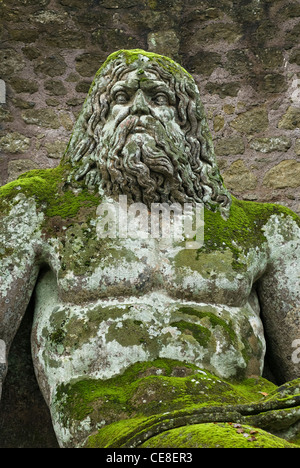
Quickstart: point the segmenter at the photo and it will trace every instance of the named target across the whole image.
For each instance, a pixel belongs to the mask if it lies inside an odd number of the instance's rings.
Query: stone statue
[[[232,431],[232,447],[248,445],[291,446],[300,430],[300,374],[298,351],[300,344],[300,218],[283,206],[238,201],[224,187],[215,159],[213,147],[198,89],[191,75],[169,58],[140,50],[122,51],[110,55],[96,75],[60,165],[56,169],[30,171],[0,189],[0,341],[5,358],[0,359],[1,381],[5,378],[9,348],[31,297],[34,293],[35,311],[32,333],[32,356],[38,383],[50,410],[56,436],[61,447],[197,447],[230,444]],[[139,236],[140,213],[150,214],[155,207],[161,209],[160,225],[167,214],[171,229],[182,206],[189,207],[194,221],[197,206],[204,211],[203,242],[189,245],[185,230],[176,238],[152,235],[144,228]],[[267,357],[270,378],[265,378]]]

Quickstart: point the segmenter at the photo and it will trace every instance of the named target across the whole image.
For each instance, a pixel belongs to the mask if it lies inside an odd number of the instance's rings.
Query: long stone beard
[[[140,118],[136,116],[128,116],[118,125],[114,134],[113,141],[102,141],[98,146],[97,165],[101,175],[100,189],[106,196],[116,197],[120,194],[127,195],[128,199],[134,202],[142,202],[150,208],[152,203],[176,203],[195,202],[195,194],[191,174],[186,177],[187,157],[182,149],[184,135],[170,135],[162,124],[151,117]]]

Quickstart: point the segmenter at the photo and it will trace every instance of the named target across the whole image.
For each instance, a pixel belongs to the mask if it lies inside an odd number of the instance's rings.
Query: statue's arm
[[[271,368],[280,383],[300,377],[300,363],[297,357],[297,346],[300,354],[300,252],[300,223],[296,217],[288,216],[289,217],[275,215],[269,220],[265,232],[269,245],[270,256],[267,270],[259,282],[258,289],[267,344],[267,351]]]
[[[40,242],[39,227],[41,218],[36,210],[34,201],[26,199],[23,195],[16,198],[13,202],[7,203],[2,202],[1,206],[0,223],[0,397],[1,395],[1,386],[6,374],[7,368],[7,358],[12,341],[18,329],[31,297],[35,284],[39,270],[39,263],[38,258],[39,254]]]

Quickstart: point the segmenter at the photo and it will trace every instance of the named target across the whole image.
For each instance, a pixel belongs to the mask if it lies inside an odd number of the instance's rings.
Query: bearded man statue
[[[137,51],[130,55],[137,58],[131,64],[129,55],[113,54],[97,74],[88,99],[75,129],[68,152],[73,165],[81,164],[74,175],[76,180],[84,178],[88,186],[99,186],[101,193],[106,196],[124,194],[134,201],[142,202],[149,206],[155,202],[195,202],[216,204],[225,212],[229,211],[230,197],[222,183],[215,160],[211,140],[198,89],[192,77],[179,65],[167,58]]]
[[[56,436],[61,447],[130,447],[134,448],[169,447],[183,448],[202,447],[293,447],[300,429],[300,376],[298,352],[300,345],[300,218],[284,206],[238,201],[225,188],[216,163],[212,141],[197,87],[190,74],[169,58],[140,50],[121,50],[109,56],[96,75],[60,165],[56,169],[31,171],[0,189],[1,224],[0,233],[0,379],[2,383],[6,374],[11,344],[30,300],[34,301],[34,317],[31,340],[33,364],[39,386],[49,407]],[[139,236],[137,220],[141,211],[153,223],[152,208],[161,208],[162,218],[155,218],[159,225],[167,212],[171,225],[188,205],[192,210],[202,207],[204,220],[202,244],[187,245],[188,234],[183,230],[178,238],[161,239],[146,229]],[[103,218],[108,225],[112,219],[119,227],[130,219],[124,232],[103,231]]]

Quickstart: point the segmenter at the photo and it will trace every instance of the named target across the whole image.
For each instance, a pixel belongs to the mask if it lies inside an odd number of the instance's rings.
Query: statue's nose
[[[134,101],[131,108],[131,112],[132,114],[141,115],[145,115],[149,114],[149,107],[145,98],[144,94],[142,90],[138,90],[135,96]]]

